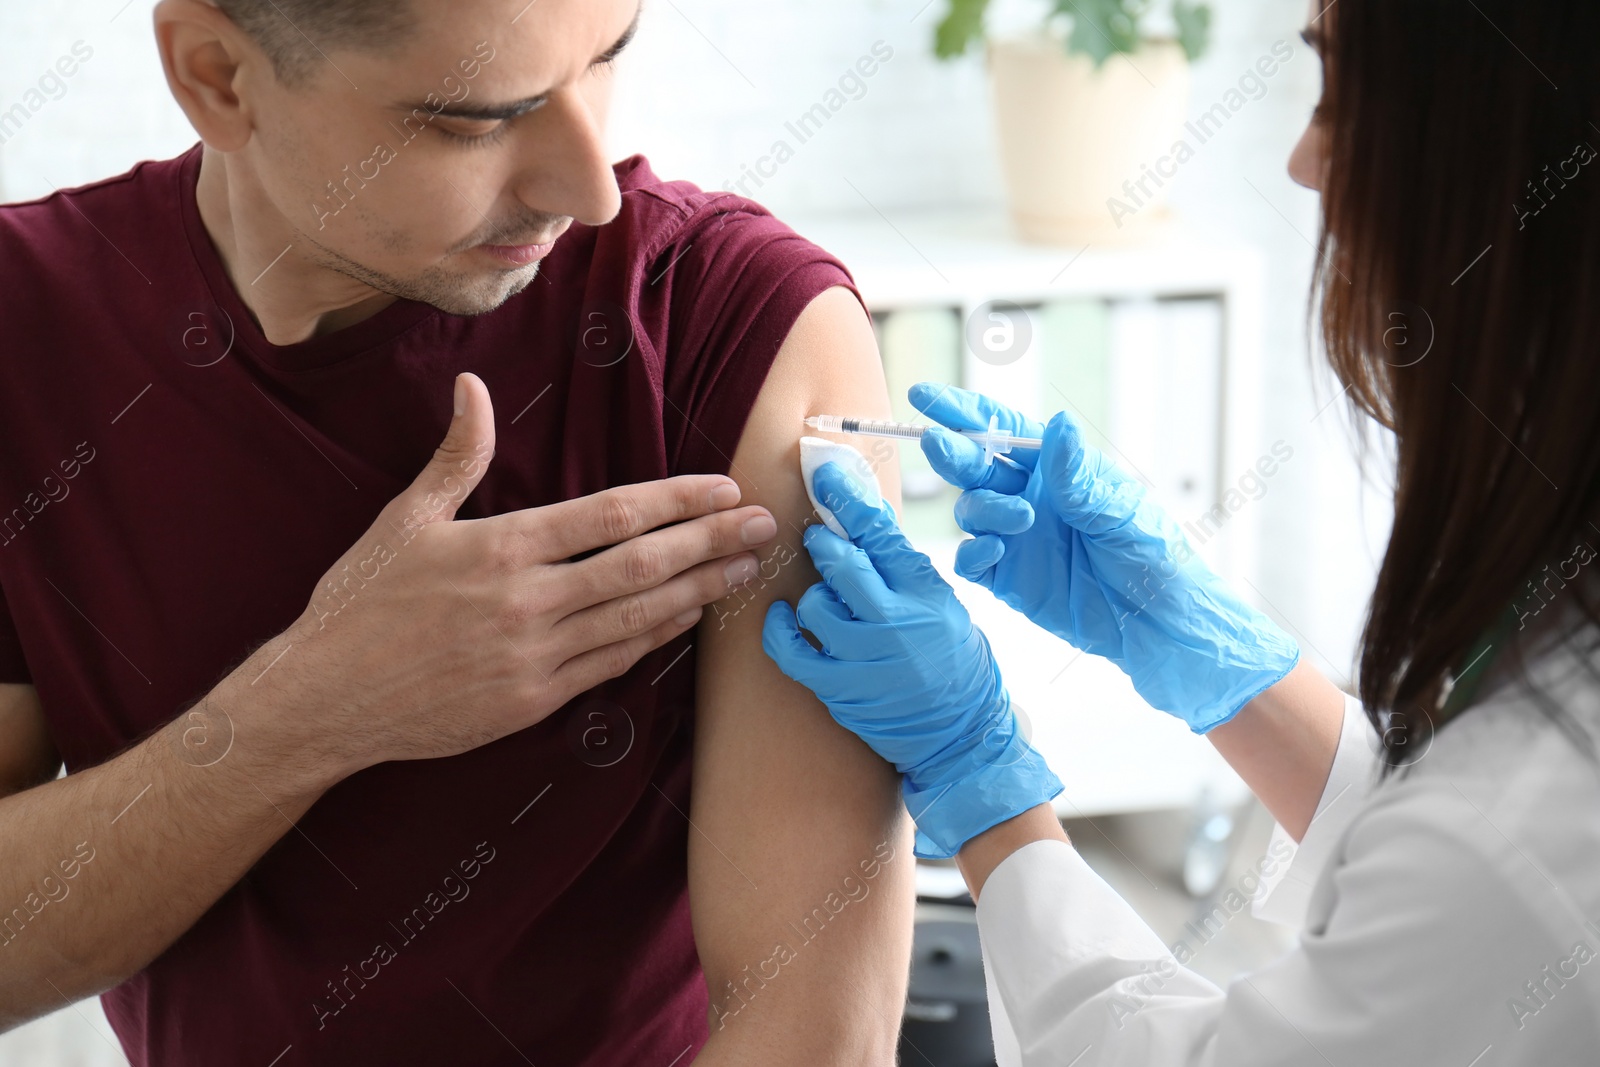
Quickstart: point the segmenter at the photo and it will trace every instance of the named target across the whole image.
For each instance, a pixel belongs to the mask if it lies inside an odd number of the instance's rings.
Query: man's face
[[[467,315],[490,311],[532,282],[543,253],[575,220],[598,226],[616,216],[621,199],[602,143],[611,72],[603,61],[635,26],[637,0],[409,0],[420,23],[404,42],[380,51],[331,50],[305,81],[288,86],[266,73],[240,89],[256,129],[243,155],[259,193],[283,216],[311,260],[386,293]]]

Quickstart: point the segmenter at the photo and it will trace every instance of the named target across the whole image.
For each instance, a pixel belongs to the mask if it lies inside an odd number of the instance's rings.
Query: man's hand
[[[285,636],[293,652],[273,678],[281,725],[328,747],[324,772],[330,782],[377,762],[447,756],[463,752],[539,722],[579,693],[626,671],[644,655],[696,625],[704,606],[725,596],[757,573],[756,557],[747,551],[772,539],[777,525],[764,507],[735,508],[741,493],[732,479],[718,475],[688,476],[622,487],[549,506],[475,520],[455,520],[456,510],[485,474],[494,449],[493,414],[486,388],[474,375],[458,379],[457,414],[441,447],[414,483],[384,509],[365,536],[325,574],[301,619]],[[614,545],[576,563],[568,557]]]

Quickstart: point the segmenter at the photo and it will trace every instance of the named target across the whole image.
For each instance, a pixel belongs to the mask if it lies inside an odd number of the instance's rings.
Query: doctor
[[[1395,519],[1362,639],[1361,698],[1346,697],[1302,658],[1296,642],[1206,568],[1169,517],[1059,412],[1043,426],[978,394],[924,383],[911,389],[914,406],[953,430],[1000,426],[1044,440],[1033,462],[987,464],[970,440],[935,428],[922,442],[930,462],[963,492],[955,516],[966,532],[955,569],[1066,642],[1119,664],[1143,698],[1212,740],[1297,845],[1256,912],[1304,924],[1297,948],[1221,990],[1186,967],[1190,946],[1167,946],[1077,854],[1048,803],[1063,786],[1023,737],[991,649],[941,576],[837,464],[823,465],[813,487],[850,536],[811,526],[805,544],[822,577],[796,604],[774,603],[764,623],[766,652],[901,773],[921,857],[955,857],[975,900],[1001,1066],[1546,1065],[1600,1063],[1600,706],[1593,549],[1600,539],[1600,323],[1600,175],[1582,173],[1600,139],[1600,66],[1592,61],[1600,14],[1590,0],[1476,0],[1471,4],[1342,0],[1314,8],[1306,40],[1324,56],[1325,95],[1289,164],[1294,178],[1324,193],[1318,280],[1324,345],[1357,406],[1396,434]],[[1395,308],[1426,309],[1434,335],[1423,357],[1404,356],[1392,345]]]

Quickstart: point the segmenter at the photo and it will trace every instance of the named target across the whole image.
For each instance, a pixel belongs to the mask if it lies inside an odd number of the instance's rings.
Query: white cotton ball
[[[816,511],[828,528],[843,538],[849,536],[830,510],[823,506],[813,485],[814,474],[824,464],[831,461],[838,464],[855,479],[867,501],[875,506],[882,505],[882,494],[874,469],[863,454],[848,444],[812,436],[803,436],[800,441],[802,478],[809,497]]]

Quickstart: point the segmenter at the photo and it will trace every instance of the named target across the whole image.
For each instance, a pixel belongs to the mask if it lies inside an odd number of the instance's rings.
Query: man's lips
[[[525,266],[544,258],[554,247],[555,239],[548,242],[537,244],[503,245],[488,244],[478,245],[477,249],[502,262],[514,266]]]

